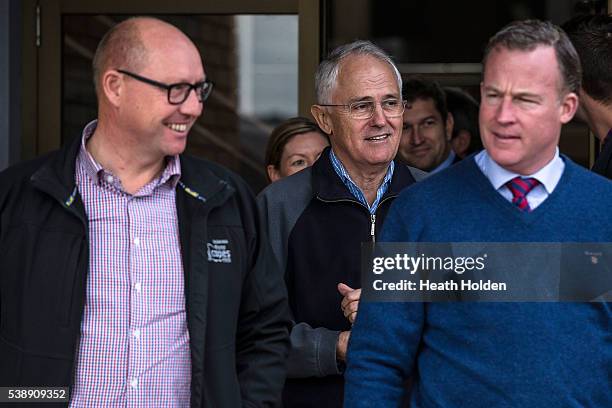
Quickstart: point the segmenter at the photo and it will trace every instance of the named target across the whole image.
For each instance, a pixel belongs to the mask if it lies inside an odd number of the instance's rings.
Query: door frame
[[[59,148],[61,143],[61,90],[62,86],[61,69],[61,34],[62,14],[122,14],[133,15],[156,14],[293,14],[298,15],[299,48],[298,53],[298,110],[301,115],[308,117],[311,105],[315,102],[314,75],[320,56],[320,2],[309,0],[226,0],[222,2],[197,0],[187,0],[179,2],[169,2],[165,0],[95,0],[84,2],[80,0],[22,0],[23,11],[22,86],[23,101],[22,116],[21,159],[28,159]]]

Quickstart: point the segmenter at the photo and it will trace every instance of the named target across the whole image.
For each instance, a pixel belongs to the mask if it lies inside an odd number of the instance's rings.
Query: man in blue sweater
[[[612,222],[607,203],[612,196],[612,182],[579,167],[566,157],[559,155],[557,146],[562,125],[571,120],[577,108],[580,85],[580,65],[576,52],[564,33],[554,25],[538,21],[525,21],[511,24],[492,37],[484,54],[480,126],[486,150],[404,191],[393,204],[384,225],[381,241],[398,242],[612,242]],[[411,407],[612,407],[612,312],[609,303],[494,303],[373,303],[362,301],[350,341],[347,361],[345,407],[392,407],[407,397]],[[410,395],[406,396],[402,385],[409,377],[414,381]],[[451,197],[456,205],[446,206]]]

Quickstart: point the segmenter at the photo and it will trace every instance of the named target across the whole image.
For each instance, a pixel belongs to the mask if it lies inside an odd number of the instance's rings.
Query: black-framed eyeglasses
[[[377,102],[370,100],[359,101],[348,104],[319,104],[319,106],[330,107],[343,107],[348,109],[349,116],[354,119],[370,119],[373,115],[376,108]],[[380,105],[385,116],[390,118],[400,116],[404,113],[406,102],[399,99],[392,98],[381,100]]]
[[[141,82],[166,90],[168,102],[173,105],[180,105],[187,99],[192,89],[194,90],[199,101],[204,103],[211,94],[214,85],[212,81],[207,80],[193,84],[184,82],[171,84],[167,84],[150,79],[122,69],[117,69],[117,71]]]

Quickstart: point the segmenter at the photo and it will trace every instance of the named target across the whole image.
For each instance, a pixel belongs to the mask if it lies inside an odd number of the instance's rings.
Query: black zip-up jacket
[[[342,298],[337,289],[337,283],[342,282],[354,288],[361,288],[361,243],[374,240],[381,227],[392,201],[402,189],[424,177],[426,173],[397,163],[389,188],[382,198],[375,214],[371,215],[368,209],[354,197],[334,170],[326,149],[312,167],[274,183],[260,193],[257,199],[261,215],[265,220],[274,253],[280,265],[285,268],[285,278],[288,286],[289,300],[295,324],[292,328],[288,378],[283,395],[283,401],[286,408],[311,406],[324,407],[342,407],[343,375],[336,361],[336,342],[340,331],[350,330],[350,324],[343,315],[340,306]]]
[[[260,222],[253,196],[242,180],[215,164],[181,155],[181,183],[177,184],[176,197],[182,259],[184,268],[187,321],[190,335],[191,371],[191,407],[268,407],[278,405],[285,376],[288,347],[289,314],[282,274],[275,262]],[[75,160],[81,143],[79,137],[74,143],[46,157],[12,167],[0,173],[0,386],[70,386],[73,382],[75,358],[84,306],[89,253],[87,216],[75,185]],[[206,248],[213,239],[228,240],[232,263],[211,262]]]

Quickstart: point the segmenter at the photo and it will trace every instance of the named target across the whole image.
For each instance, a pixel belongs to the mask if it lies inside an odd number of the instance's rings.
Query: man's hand
[[[339,361],[346,362],[346,355],[348,343],[351,331],[343,331],[339,334],[336,346],[336,359]]]
[[[343,297],[341,304],[341,308],[345,317],[348,319],[351,324],[353,324],[357,315],[357,312],[361,293],[361,289],[354,289],[343,283],[339,283],[337,287],[339,292]]]

